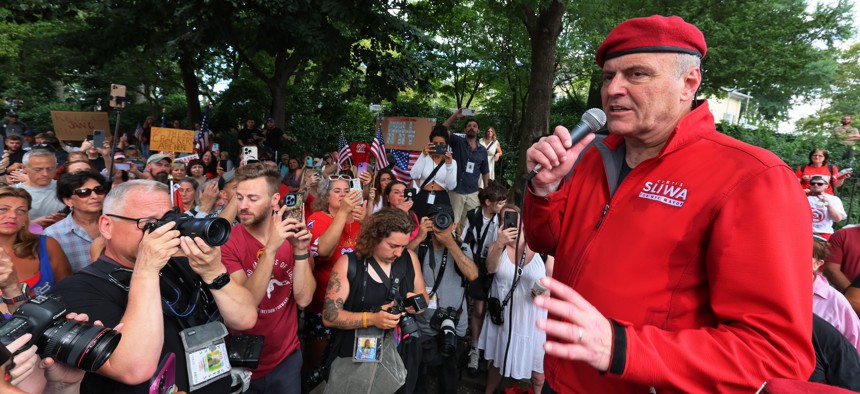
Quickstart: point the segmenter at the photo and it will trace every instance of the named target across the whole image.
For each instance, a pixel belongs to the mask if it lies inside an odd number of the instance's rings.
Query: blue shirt
[[[72,213],[62,220],[47,228],[43,233],[57,240],[68,259],[71,267],[72,273],[77,272],[91,263],[90,247],[93,240],[86,231],[79,224],[74,221]]]
[[[457,186],[453,191],[459,194],[470,194],[478,191],[478,179],[484,174],[489,174],[488,155],[487,150],[476,141],[476,148],[472,149],[466,138],[451,133],[449,140],[453,157],[457,162]]]

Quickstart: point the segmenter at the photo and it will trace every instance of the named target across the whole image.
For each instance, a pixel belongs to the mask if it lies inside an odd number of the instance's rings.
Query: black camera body
[[[430,327],[439,333],[438,337],[440,354],[444,357],[451,357],[456,353],[457,343],[456,327],[459,321],[459,314],[457,309],[453,307],[439,308],[430,320]]]
[[[228,350],[229,359],[231,366],[251,369],[255,369],[258,367],[264,344],[264,337],[259,335],[235,334],[231,334]]]
[[[453,224],[454,220],[453,208],[449,205],[439,204],[431,207],[430,211],[428,212],[428,216],[432,217],[433,222],[435,227],[441,230],[445,230]]]
[[[225,219],[219,217],[215,218],[195,218],[184,215],[178,211],[177,207],[166,213],[163,217],[155,222],[147,224],[143,231],[152,231],[170,222],[176,222],[174,229],[179,230],[181,235],[193,238],[198,237],[202,239],[210,246],[220,246],[226,243],[231,233],[231,223]]]
[[[15,340],[27,333],[32,334],[32,339],[21,349],[26,349],[33,345],[38,346],[38,353],[42,358],[51,357],[58,361],[88,372],[93,372],[102,367],[120,342],[121,334],[111,329],[94,325],[90,323],[66,319],[66,307],[58,296],[38,296],[19,306],[10,319],[0,324],[0,344],[7,346]]]
[[[399,297],[400,282],[400,278],[392,278],[392,286],[389,292],[389,301],[394,301],[394,305],[386,311],[391,314],[402,315],[398,324],[400,327],[404,338],[412,337],[417,338],[421,337],[420,329],[412,314],[406,313],[406,308],[410,306],[414,308],[416,313],[421,311],[427,307],[426,301],[421,294],[411,297],[405,298]]]

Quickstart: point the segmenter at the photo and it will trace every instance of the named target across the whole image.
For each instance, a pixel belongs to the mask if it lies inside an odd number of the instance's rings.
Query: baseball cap
[[[224,172],[221,176],[218,181],[218,186],[219,190],[223,190],[227,183],[228,183],[235,179],[235,170],[231,170],[231,171]]]
[[[598,48],[595,56],[597,64],[602,68],[606,60],[634,53],[653,52],[685,53],[703,58],[708,50],[703,33],[696,27],[677,16],[669,16],[653,15],[649,17],[628,19],[614,28]]]
[[[173,160],[168,156],[163,154],[153,154],[148,158],[147,163],[148,164],[166,159],[167,160],[168,160],[171,164]]]

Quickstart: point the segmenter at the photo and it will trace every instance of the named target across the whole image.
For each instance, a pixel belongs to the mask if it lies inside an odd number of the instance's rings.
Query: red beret
[[[702,58],[706,55],[707,47],[703,33],[699,29],[676,16],[665,17],[658,15],[653,16],[626,20],[613,29],[597,50],[596,55],[597,64],[602,68],[606,60],[629,54],[645,52],[661,52],[684,53],[695,55]]]

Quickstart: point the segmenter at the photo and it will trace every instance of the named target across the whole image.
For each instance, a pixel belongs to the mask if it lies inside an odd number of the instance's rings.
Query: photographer
[[[208,324],[220,312],[227,327],[236,330],[250,329],[256,322],[256,306],[248,290],[231,280],[221,260],[220,247],[212,247],[200,238],[181,235],[174,220],[161,224],[171,207],[167,186],[154,181],[136,180],[119,185],[106,195],[99,223],[100,232],[105,241],[105,253],[92,264],[58,284],[55,293],[61,295],[70,310],[80,311],[111,326],[124,323],[123,337],[108,361],[96,373],[88,373],[83,382],[82,392],[103,393],[147,393],[150,379],[156,376],[159,363],[171,353],[175,355],[175,380],[180,390],[188,391],[192,384],[204,385],[198,392],[227,392],[230,386],[229,365],[226,352],[217,335],[209,335]],[[214,357],[223,361],[215,371],[208,371],[210,378],[192,382],[190,378],[203,375],[202,366],[192,363],[195,374],[189,374],[187,358]],[[197,334],[204,345],[211,346],[212,351],[202,357],[199,350],[185,350],[182,331],[192,327],[185,336]],[[181,251],[187,257],[174,257]]]
[[[453,208],[446,205],[434,205],[424,220],[432,221],[431,241],[419,247],[418,255],[422,265],[422,271],[429,299],[427,312],[415,317],[422,331],[420,359],[422,374],[407,374],[406,392],[411,392],[414,387],[426,387],[426,382],[421,381],[429,375],[422,370],[428,367],[439,367],[439,382],[437,386],[440,393],[453,393],[457,391],[460,373],[459,368],[461,359],[465,349],[465,337],[468,325],[466,291],[467,283],[478,278],[478,269],[472,258],[472,254],[468,247],[461,248],[453,235]]]
[[[404,305],[404,300],[419,296],[426,302],[425,283],[415,254],[405,249],[414,224],[405,212],[391,208],[385,208],[369,218],[359,233],[355,251],[342,256],[335,263],[330,276],[324,303],[323,322],[326,327],[334,328],[332,347],[333,356],[341,358],[351,358],[357,353],[355,337],[357,331],[374,327],[387,332],[400,324],[403,334],[415,334],[419,329],[415,324],[404,326],[410,320],[399,310],[392,310],[395,304]],[[333,367],[329,377],[329,386],[334,385],[333,380],[345,378]],[[396,352],[388,352],[381,357],[399,357]],[[406,306],[405,311],[414,312],[414,308]],[[395,290],[395,282],[399,284]]]

